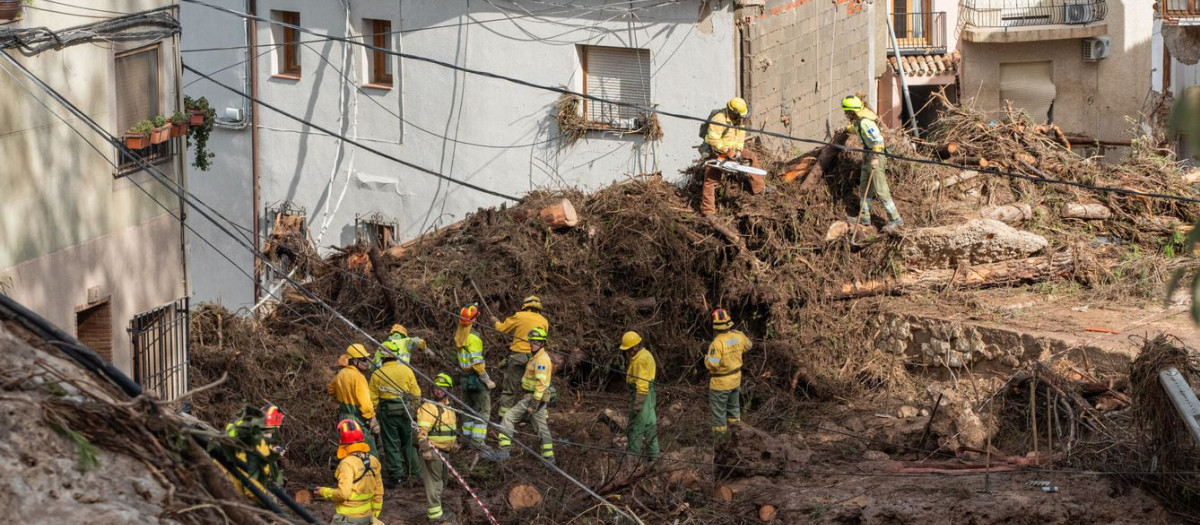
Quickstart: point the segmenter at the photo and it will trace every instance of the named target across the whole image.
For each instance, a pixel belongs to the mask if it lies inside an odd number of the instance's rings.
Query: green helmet
[[[449,388],[453,387],[453,381],[450,375],[443,373],[439,373],[436,377],[434,383],[435,386],[445,388]]]
[[[531,343],[537,342],[544,344],[548,341],[548,335],[546,329],[540,327],[536,327],[529,331],[527,335],[527,341]]]
[[[863,101],[858,96],[852,95],[845,97],[842,101],[842,110],[856,112],[865,108]]]

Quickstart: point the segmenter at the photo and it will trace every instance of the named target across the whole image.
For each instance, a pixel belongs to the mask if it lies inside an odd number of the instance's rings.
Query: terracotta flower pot
[[[189,124],[187,120],[179,122],[173,122],[169,125],[171,126],[170,132],[170,138],[176,138],[185,135],[189,126]]]
[[[200,110],[188,110],[189,118],[189,124],[192,126],[200,126],[204,125],[206,119],[206,115],[204,111]]]
[[[155,127],[151,133],[151,144],[159,144],[167,141],[170,137],[171,126],[167,125],[159,127]]]
[[[0,20],[13,20],[22,12],[22,5],[19,0],[0,0]]]
[[[135,150],[143,149],[149,147],[151,143],[149,135],[132,133],[126,133],[125,137],[125,143],[127,148]]]

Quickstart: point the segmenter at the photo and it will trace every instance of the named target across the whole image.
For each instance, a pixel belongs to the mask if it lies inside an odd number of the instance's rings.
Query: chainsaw
[[[717,169],[727,173],[739,173],[753,175],[766,176],[768,172],[762,169],[753,167],[749,165],[742,164],[735,160],[722,157],[708,160],[703,165]]]

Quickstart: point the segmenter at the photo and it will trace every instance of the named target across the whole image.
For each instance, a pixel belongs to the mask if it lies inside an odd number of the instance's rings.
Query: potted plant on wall
[[[185,135],[189,125],[189,116],[179,110],[171,116],[170,121],[171,126],[170,137],[175,138]]]
[[[125,134],[125,141],[126,147],[135,150],[145,149],[151,145],[150,136],[153,129],[153,123],[148,120],[144,120],[131,127]]]
[[[30,3],[31,0],[0,0],[0,20],[14,20],[21,14],[23,5]]]
[[[153,127],[151,135],[151,144],[160,144],[166,142],[170,137],[170,131],[171,129],[167,122],[166,118],[162,115],[157,115],[153,121]]]
[[[202,97],[195,99],[185,96],[185,106],[188,110],[191,125],[187,130],[188,147],[195,147],[195,157],[192,166],[202,171],[207,171],[210,166],[210,160],[216,156],[207,150],[207,143],[214,124],[215,110],[211,108],[206,98]],[[197,116],[201,116],[200,123],[197,124]]]

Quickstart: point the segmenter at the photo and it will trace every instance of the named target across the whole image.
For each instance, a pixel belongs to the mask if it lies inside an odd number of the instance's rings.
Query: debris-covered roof
[[[961,57],[958,51],[950,53],[897,56],[888,56],[888,64],[891,71],[896,71],[897,58],[904,64],[904,74],[911,77],[924,76],[934,76],[944,74],[953,74],[957,72]]]

